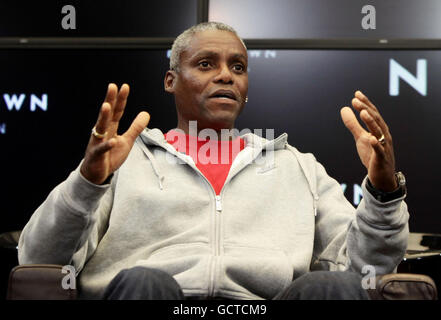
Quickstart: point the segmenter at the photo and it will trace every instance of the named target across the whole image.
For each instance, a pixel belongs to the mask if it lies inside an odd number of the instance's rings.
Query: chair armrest
[[[66,274],[62,274],[62,265],[40,264],[19,265],[12,269],[9,276],[7,299],[10,300],[72,300],[77,298],[77,289],[64,289],[62,285],[62,281]]]
[[[400,273],[396,273],[390,274],[376,276],[376,285],[375,289],[367,289],[369,295],[372,300],[437,300],[437,289],[433,280],[428,276],[420,274]]]

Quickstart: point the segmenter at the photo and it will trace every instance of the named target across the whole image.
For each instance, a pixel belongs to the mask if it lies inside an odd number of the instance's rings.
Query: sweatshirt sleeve
[[[408,225],[409,214],[404,200],[405,196],[385,203],[380,202],[374,198],[366,188],[367,176],[363,179],[362,186],[363,198],[356,209],[347,200],[339,183],[334,179],[328,176],[324,168],[320,163],[316,162],[317,191],[319,198],[317,206],[313,260],[311,270],[343,270],[350,269],[359,273],[365,274],[368,266],[374,266],[376,274],[386,274],[394,271],[404,256],[407,244],[409,230]]]
[[[107,226],[110,211],[112,204],[113,193],[111,185],[95,185],[86,180],[80,173],[79,167],[72,172],[66,180],[53,189],[46,200],[33,214],[21,233],[18,246],[18,256],[19,264],[30,264],[41,263],[66,265],[71,263],[75,266],[77,273],[81,270],[86,260],[94,251]]]

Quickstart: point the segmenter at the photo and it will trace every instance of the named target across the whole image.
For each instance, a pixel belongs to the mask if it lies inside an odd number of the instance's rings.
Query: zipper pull
[[[220,212],[221,210],[222,212],[221,197],[218,195],[217,194],[215,198],[216,200],[216,211]]]

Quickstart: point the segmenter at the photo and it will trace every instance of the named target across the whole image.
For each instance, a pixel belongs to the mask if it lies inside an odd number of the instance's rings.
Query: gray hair
[[[245,44],[242,39],[238,36],[237,32],[230,26],[220,22],[203,22],[190,28],[186,30],[177,37],[174,42],[172,46],[170,60],[170,70],[173,70],[179,73],[180,57],[181,53],[186,49],[187,49],[193,37],[196,33],[205,31],[210,30],[221,30],[230,32],[236,35],[246,49],[247,49]]]

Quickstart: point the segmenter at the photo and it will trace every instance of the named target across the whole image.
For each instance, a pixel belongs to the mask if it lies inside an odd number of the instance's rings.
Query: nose
[[[220,82],[227,84],[233,84],[234,82],[231,70],[227,64],[223,64],[219,67],[219,71],[215,78],[213,79],[215,83]]]

